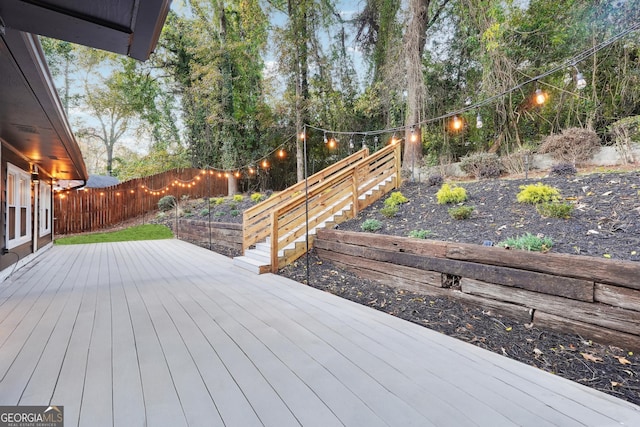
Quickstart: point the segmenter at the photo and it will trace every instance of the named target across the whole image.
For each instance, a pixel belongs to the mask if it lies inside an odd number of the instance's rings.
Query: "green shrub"
[[[229,205],[228,205],[231,210],[236,210],[237,208],[237,203],[235,202],[230,202]]]
[[[169,195],[162,197],[158,202],[158,209],[163,212],[173,209],[176,207],[176,199],[173,195]]]
[[[251,193],[250,199],[256,204],[264,200],[266,197],[260,193],[253,193],[252,195]]]
[[[461,187],[451,186],[448,184],[443,184],[439,191],[436,194],[438,204],[457,203],[461,203],[467,199],[466,190]]]
[[[203,216],[208,216],[210,211],[208,211],[210,210],[205,208],[200,211],[199,215],[205,217]]]
[[[394,216],[398,213],[399,209],[397,205],[388,205],[380,209],[380,213],[385,216],[385,217],[390,218]]]
[[[158,212],[155,217],[155,218],[161,220],[159,219],[163,219],[168,215],[164,212]]]
[[[553,245],[552,239],[544,236],[535,236],[527,232],[525,235],[519,236],[514,238],[512,237],[505,240],[506,241],[499,242],[497,246],[502,246],[502,247],[519,249],[523,250],[545,252],[551,249]]]
[[[394,192],[384,201],[384,205],[388,207],[393,206],[397,206],[397,205],[405,203],[409,201],[402,193],[398,191],[399,192]]]
[[[379,230],[382,228],[382,224],[379,220],[373,219],[367,219],[362,223],[361,228],[364,231],[370,232],[374,232]]]
[[[485,153],[479,152],[477,153],[469,154],[461,159],[460,168],[467,173],[472,175],[478,179],[482,179],[495,178],[499,177],[502,171],[503,167],[499,158],[495,153]]]
[[[451,208],[448,210],[449,214],[453,219],[460,220],[466,219],[470,218],[474,209],[474,207],[468,206],[458,206],[460,207]]]
[[[225,215],[225,212],[223,211],[218,211],[214,213],[214,216],[219,217],[221,217]]]
[[[413,230],[409,232],[409,237],[423,239],[425,239],[431,235],[431,231],[430,230],[426,230],[420,229],[422,230]]]
[[[544,184],[540,183],[518,187],[522,190],[517,194],[517,201],[521,203],[528,203],[535,204],[547,202],[552,202],[558,200],[560,196],[559,190],[553,187]]]
[[[212,203],[215,205],[220,205],[224,203],[224,198],[222,197],[213,197],[215,198],[211,198],[210,201]]]
[[[240,211],[236,209],[234,209],[229,212],[232,217],[238,217],[236,216],[240,215]]]
[[[536,209],[539,214],[545,217],[552,217],[556,218],[569,219],[574,208],[572,204],[566,203],[548,203],[541,203],[536,206]]]
[[[238,203],[243,201],[244,198],[243,195],[239,194],[237,194],[233,196],[233,201]]]

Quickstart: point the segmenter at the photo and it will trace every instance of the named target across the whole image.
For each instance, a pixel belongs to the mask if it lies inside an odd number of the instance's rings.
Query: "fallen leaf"
[[[620,383],[615,381],[611,381],[611,386],[613,387],[617,387],[623,385]]]
[[[534,348],[534,354],[536,354],[538,356],[542,355],[543,353],[540,349],[536,348]]]
[[[635,251],[631,251],[631,255],[637,255],[637,251],[633,250]]]
[[[603,193],[602,196],[607,196],[612,194],[612,191],[610,191]]]
[[[614,356],[621,364],[626,365],[631,364],[631,362],[629,360],[622,356]]]
[[[604,360],[601,358],[588,353],[581,352],[580,354],[582,355],[585,360],[593,362],[601,362]]]
[[[603,254],[603,258],[604,257],[608,259],[612,258],[611,257],[611,255],[609,254]]]
[[[629,356],[633,356],[635,354],[631,351],[629,351],[628,354]]]
[[[512,330],[512,327],[508,326],[510,327],[506,327],[505,329],[508,333],[509,332]]]

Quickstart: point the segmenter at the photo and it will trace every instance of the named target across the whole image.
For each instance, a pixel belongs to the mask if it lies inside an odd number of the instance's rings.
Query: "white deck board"
[[[639,407],[471,345],[275,275],[258,276],[234,267],[228,258],[176,240],[55,247],[0,284],[0,404],[65,405],[65,425],[160,426],[491,426],[640,426]]]

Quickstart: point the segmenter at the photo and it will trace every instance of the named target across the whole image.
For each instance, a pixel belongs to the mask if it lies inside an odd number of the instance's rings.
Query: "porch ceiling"
[[[28,33],[7,29],[0,42],[0,138],[23,155],[33,164],[38,165],[41,170],[59,179],[68,179],[87,180],[87,174],[80,150],[71,131],[50,75],[39,43],[36,37]]]
[[[120,0],[98,1],[76,0],[0,0],[0,15],[8,28],[68,41],[130,56],[140,60],[146,60],[156,45],[170,6],[171,0]]]

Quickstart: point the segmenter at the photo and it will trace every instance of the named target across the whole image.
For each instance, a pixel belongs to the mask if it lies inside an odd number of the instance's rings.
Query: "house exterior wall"
[[[23,263],[40,250],[49,247],[53,240],[53,226],[49,227],[49,232],[42,232],[39,219],[41,215],[40,208],[40,185],[52,186],[50,180],[45,180],[41,173],[39,183],[32,182],[30,174],[31,166],[24,158],[8,148],[3,144],[0,156],[1,175],[0,180],[2,190],[0,196],[0,279],[5,278],[17,262]],[[27,185],[29,186],[28,197],[29,209],[20,219],[26,219],[24,229],[29,231],[30,239],[13,246],[10,241],[11,234],[6,226],[14,224],[8,217],[18,215],[9,207],[9,198],[8,177],[11,171],[23,171],[29,179]],[[53,220],[53,203],[49,203],[48,216],[50,225]],[[15,193],[14,199],[19,196]]]

